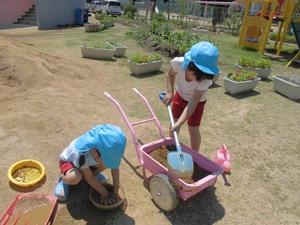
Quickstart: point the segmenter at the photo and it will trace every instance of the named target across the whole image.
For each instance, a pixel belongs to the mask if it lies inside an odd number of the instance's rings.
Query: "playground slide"
[[[300,57],[300,20],[294,21],[296,20],[292,20],[291,24],[292,26],[293,32],[295,36],[297,44],[298,44],[298,51],[296,55],[292,58],[286,66],[287,68],[293,61],[297,61],[295,60]],[[297,62],[299,62],[298,59]]]
[[[295,36],[298,46],[298,47],[300,51],[300,22],[299,20],[297,21],[292,21],[291,25],[292,25],[293,32]]]

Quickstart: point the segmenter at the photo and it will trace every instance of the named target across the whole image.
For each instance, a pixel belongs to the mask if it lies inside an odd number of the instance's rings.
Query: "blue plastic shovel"
[[[173,133],[175,140],[176,147],[177,151],[168,153],[167,160],[169,167],[169,168],[172,172],[174,174],[178,177],[183,178],[188,178],[192,177],[194,169],[193,163],[193,159],[191,155],[182,151],[181,145],[180,145],[177,133],[176,131],[173,131]],[[167,106],[172,128],[174,125],[174,121],[170,105]],[[163,100],[166,94],[167,93],[162,91],[159,95],[160,100]]]

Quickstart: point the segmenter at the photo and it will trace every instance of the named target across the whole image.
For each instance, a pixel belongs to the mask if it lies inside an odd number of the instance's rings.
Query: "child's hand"
[[[113,199],[109,194],[109,192],[105,189],[106,190],[102,192],[104,193],[99,193],[101,194],[101,198],[100,203],[102,205],[111,205],[115,203],[114,197]]]
[[[102,191],[98,193],[101,195],[101,200],[108,199],[109,197],[109,193],[105,187],[101,190]]]
[[[117,200],[118,203],[119,201],[124,199],[124,194],[121,188],[117,187],[119,188],[114,188],[114,193]]]
[[[163,100],[162,100],[165,105],[169,105],[171,102],[173,98],[173,93],[171,92],[167,92]]]
[[[171,129],[172,132],[176,131],[178,134],[181,126],[180,124],[176,122],[172,128]]]

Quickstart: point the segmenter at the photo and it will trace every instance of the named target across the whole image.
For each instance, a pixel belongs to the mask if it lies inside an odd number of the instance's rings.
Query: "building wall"
[[[0,24],[12,24],[12,23],[17,21],[18,18],[22,18],[20,17],[25,14],[25,12],[35,4],[35,0],[0,0]]]
[[[73,25],[75,22],[75,11],[77,8],[84,9],[85,5],[85,0],[36,0],[37,4],[37,13],[38,23],[39,29],[46,29],[55,28],[59,26]]]

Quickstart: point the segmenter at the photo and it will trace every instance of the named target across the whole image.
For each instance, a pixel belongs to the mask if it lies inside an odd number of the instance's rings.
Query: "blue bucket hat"
[[[191,47],[191,49],[187,52],[186,52],[184,56],[184,60],[182,64],[182,68],[183,70],[187,70],[187,68],[190,62],[193,62],[197,67],[199,69],[204,72],[208,74],[216,75],[219,74],[218,61],[219,52],[217,48],[212,44],[209,42],[199,42]]]
[[[108,168],[115,169],[119,167],[121,160],[122,156],[123,156],[126,144],[126,138],[124,134],[120,128],[116,126],[108,124],[101,124],[103,125],[98,125],[85,133],[81,136],[75,141],[74,146],[79,152],[85,152],[96,148],[101,155],[101,158],[104,164]]]

